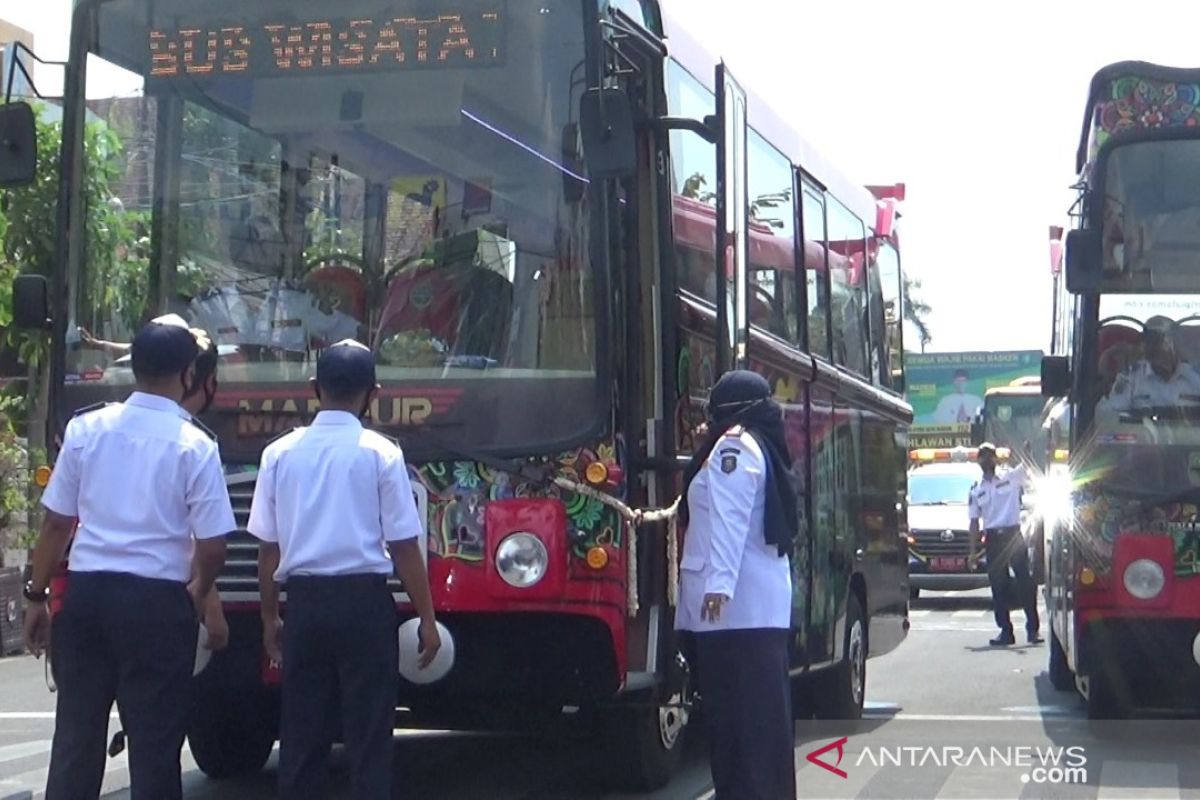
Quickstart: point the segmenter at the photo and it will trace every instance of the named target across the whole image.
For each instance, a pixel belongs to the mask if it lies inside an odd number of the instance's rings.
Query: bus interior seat
[[[448,354],[485,356],[502,359],[513,298],[511,284],[502,276],[487,269],[450,267],[425,264],[401,271],[389,284],[374,344],[376,351],[387,338],[398,333],[425,331],[446,345]]]
[[[1174,339],[1177,352],[1181,360],[1193,364],[1200,364],[1200,325],[1193,324],[1180,326],[1176,328]]]
[[[1102,327],[1098,333],[1098,385],[1099,397],[1107,394],[1116,376],[1130,366],[1141,355],[1140,332],[1129,326],[1119,323],[1111,323]]]
[[[305,287],[316,299],[334,298],[336,310],[351,316],[361,324],[367,323],[367,291],[365,279],[361,271],[353,267],[335,264],[326,264],[308,273],[304,280]],[[322,309],[327,310],[326,305],[322,303]]]

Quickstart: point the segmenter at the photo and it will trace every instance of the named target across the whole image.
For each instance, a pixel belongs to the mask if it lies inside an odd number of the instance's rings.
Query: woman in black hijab
[[[798,525],[797,499],[791,477],[792,462],[784,435],[782,408],[772,398],[769,383],[755,372],[737,371],[723,375],[710,393],[708,434],[686,471],[681,517],[686,527],[680,577],[680,601],[676,613],[676,627],[691,636],[704,709],[710,725],[711,764],[717,800],[790,800],[796,796],[793,756],[794,738],[789,671],[792,596],[790,556]]]

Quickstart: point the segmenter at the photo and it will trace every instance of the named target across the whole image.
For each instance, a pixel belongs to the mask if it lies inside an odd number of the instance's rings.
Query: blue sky
[[[834,3],[795,0],[675,0],[686,9],[690,26],[767,102],[845,172],[862,183],[906,182],[909,191],[901,229],[905,269],[924,282],[923,298],[933,306],[931,351],[1047,348],[1051,321],[1048,226],[1067,223],[1066,211],[1072,201],[1073,162],[1090,76],[1104,64],[1129,58],[1179,66],[1200,66],[1195,29],[1176,2],[1141,0],[1136,4],[1095,0],[1012,1],[1002,4],[963,3],[950,0],[844,0]],[[26,3],[7,2],[0,15],[35,32],[38,53],[51,58],[65,55],[69,0],[36,0]]]

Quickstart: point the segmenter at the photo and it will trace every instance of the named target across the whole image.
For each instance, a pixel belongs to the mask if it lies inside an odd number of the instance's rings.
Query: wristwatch
[[[33,580],[28,580],[24,585],[23,590],[23,594],[26,600],[33,603],[39,603],[46,602],[49,598],[50,594],[50,590],[48,586],[40,590],[34,590]]]

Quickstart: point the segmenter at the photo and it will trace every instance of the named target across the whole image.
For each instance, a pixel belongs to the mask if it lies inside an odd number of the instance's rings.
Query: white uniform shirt
[[[1022,465],[1002,474],[998,472],[991,480],[983,478],[971,488],[969,495],[969,513],[972,520],[982,520],[982,529],[1006,528],[1020,525],[1022,491],[1026,485],[1028,478],[1027,468]]]
[[[680,600],[676,613],[676,629],[702,631],[791,627],[791,575],[788,557],[779,555],[777,546],[766,543],[764,533],[766,459],[757,441],[748,433],[731,431],[718,442],[706,463],[693,480],[687,496],[690,515],[681,559]],[[705,594],[724,594],[730,598],[716,623],[700,619]]]
[[[69,570],[77,572],[109,571],[183,582],[190,580],[193,540],[222,536],[237,529],[216,443],[194,424],[183,408],[167,398],[136,392],[125,402],[78,415],[67,426],[63,446],[42,502],[46,508],[61,515],[78,517],[79,522],[69,556]]]
[[[225,286],[218,290],[204,294],[192,300],[190,306],[194,322],[208,332],[218,344],[233,345],[251,345],[260,343],[255,327],[256,312],[249,302],[233,286]]]
[[[190,303],[195,323],[214,336],[218,344],[264,346],[292,352],[304,352],[309,348],[311,337],[320,337],[330,342],[356,338],[359,326],[358,321],[343,312],[323,313],[310,293],[276,282],[268,292],[254,291],[243,293],[233,286],[227,286],[197,298]]]
[[[1109,394],[1098,403],[1098,409],[1117,412],[1135,409],[1166,408],[1181,406],[1193,406],[1200,402],[1200,374],[1189,364],[1180,362],[1174,374],[1166,382],[1155,372],[1147,361],[1139,360],[1117,378]]]
[[[248,528],[258,539],[279,544],[282,558],[274,579],[282,584],[290,575],[329,576],[359,574],[392,574],[393,566],[384,543],[416,538],[423,533],[402,452],[391,440],[364,428],[355,416],[342,411],[321,411],[310,427],[297,429],[274,442],[264,450],[252,504]]]
[[[313,337],[319,337],[331,342],[356,338],[359,324],[350,316],[340,312],[324,313],[317,305],[314,297],[306,291],[278,284],[267,298],[259,324],[259,336],[261,343],[291,352],[303,352],[308,349]]]

